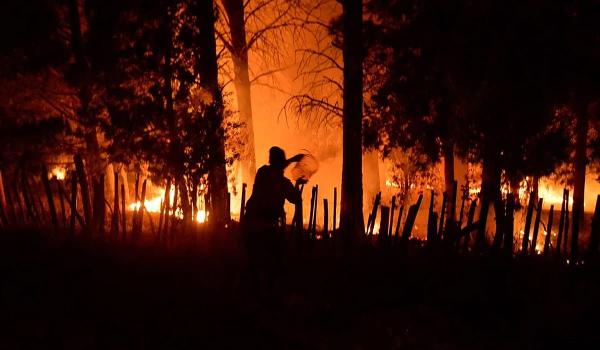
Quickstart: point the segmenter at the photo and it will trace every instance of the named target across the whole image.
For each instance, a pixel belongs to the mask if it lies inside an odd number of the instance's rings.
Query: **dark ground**
[[[408,259],[370,247],[357,250],[349,257],[321,244],[286,250],[279,274],[267,292],[254,293],[239,239],[231,232],[203,238],[194,244],[190,241],[168,251],[150,247],[143,248],[79,240],[50,239],[32,232],[0,232],[0,349],[268,349],[543,349],[548,348],[565,349],[600,348],[600,269],[592,264],[571,268],[540,259],[524,259],[508,262],[497,259],[426,254],[425,250],[413,250]]]

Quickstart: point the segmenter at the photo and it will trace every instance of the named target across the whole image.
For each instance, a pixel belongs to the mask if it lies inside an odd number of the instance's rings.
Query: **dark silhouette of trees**
[[[562,6],[537,1],[498,3],[491,1],[450,3],[432,0],[424,1],[380,3],[372,1],[369,8],[372,14],[374,60],[382,72],[374,98],[376,134],[390,147],[412,147],[435,162],[441,155],[450,159],[452,149],[469,161],[483,164],[480,217],[486,219],[490,204],[500,200],[500,186],[503,178],[517,183],[525,176],[544,176],[566,158],[566,138],[560,127],[555,126],[555,110],[559,105],[558,87],[560,80],[556,74],[561,68],[557,59],[562,53],[558,46],[561,33],[555,22],[565,18]],[[486,220],[481,220],[478,238],[479,246],[484,245]],[[446,177],[450,182],[453,178],[449,173]]]
[[[362,127],[363,105],[363,58],[364,52],[362,40],[363,12],[362,1],[352,0],[342,1],[343,9],[342,19],[343,37],[344,82],[343,89],[343,149],[340,224],[340,230],[349,236],[355,239],[364,233],[362,186]]]
[[[178,202],[182,209],[184,220],[191,220],[192,202],[199,183],[208,180],[211,207],[210,216],[212,222],[223,223],[227,217],[227,181],[225,165],[233,160],[225,157],[225,134],[236,126],[232,124],[224,125],[225,108],[218,78],[214,25],[215,21],[212,1],[166,1],[153,2],[142,10],[136,6],[118,9],[115,20],[121,30],[111,48],[116,58],[116,68],[106,72],[107,107],[110,120],[105,129],[110,141],[109,151],[115,161],[130,162],[147,162],[151,174],[158,183],[171,179],[176,186],[181,197]]]
[[[210,185],[209,189],[211,200],[211,215],[213,222],[222,223],[228,218],[227,197],[227,177],[225,165],[225,138],[223,126],[224,120],[223,116],[224,110],[223,99],[218,80],[218,69],[215,30],[215,17],[214,4],[212,0],[198,0],[194,8],[197,19],[197,24],[201,34],[198,41],[199,55],[197,66],[201,85],[207,90],[212,100],[208,110],[208,117],[210,124],[208,131],[211,138],[209,152],[213,158],[210,163],[209,178]]]

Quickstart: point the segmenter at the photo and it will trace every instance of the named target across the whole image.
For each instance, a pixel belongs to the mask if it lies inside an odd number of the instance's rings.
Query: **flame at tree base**
[[[160,189],[155,197],[148,199],[144,200],[144,204],[145,210],[149,213],[161,213],[161,209],[163,202],[165,191],[164,189]],[[196,223],[204,223],[207,221],[209,214],[206,210],[202,209],[198,209],[193,219]],[[183,211],[178,207],[174,214],[172,207],[169,214],[170,216],[175,215],[178,219],[183,219]],[[137,201],[129,204],[128,209],[133,211],[139,210],[141,206],[141,201]],[[170,193],[170,203],[174,202],[175,193],[174,188],[171,188]]]

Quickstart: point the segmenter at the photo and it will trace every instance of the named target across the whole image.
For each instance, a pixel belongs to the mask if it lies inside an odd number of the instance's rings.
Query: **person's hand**
[[[296,185],[303,185],[307,183],[308,181],[309,180],[303,177],[300,178],[296,180]]]
[[[299,162],[304,156],[304,154],[297,154],[286,161],[289,163],[294,162]]]

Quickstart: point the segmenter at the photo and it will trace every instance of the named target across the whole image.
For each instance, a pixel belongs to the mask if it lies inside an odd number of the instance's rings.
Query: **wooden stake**
[[[416,203],[410,207],[407,216],[402,235],[402,239],[403,243],[407,243],[409,240],[411,235],[415,220],[423,198],[423,194],[420,194]]]
[[[389,226],[388,237],[391,239],[393,235],[394,214],[396,207],[396,196],[392,196],[391,203],[390,215],[389,222]]]
[[[588,253],[592,256],[597,255],[598,251],[598,247],[600,239],[600,195],[597,195],[597,198],[594,213],[592,221],[589,244],[588,249]]]
[[[321,236],[325,239],[328,239],[329,237],[328,224],[328,201],[325,197],[323,200],[323,236]]]
[[[19,221],[22,223],[26,223],[27,221],[27,217],[25,211],[24,204],[23,206],[20,190],[19,192],[18,180],[15,179],[13,188],[14,198],[14,199],[17,204],[17,209],[18,215],[20,219]]]
[[[140,201],[140,209],[137,211],[139,212],[138,217],[136,224],[136,228],[132,237],[135,242],[136,242],[140,239],[143,226],[143,220],[145,209],[146,211],[145,205],[146,187],[147,183],[147,179],[144,179],[142,186],[142,189]]]
[[[240,207],[240,222],[242,222],[245,214],[246,198],[246,192],[247,184],[245,183],[242,184],[242,189]]]
[[[428,245],[432,244],[435,240],[435,236],[437,235],[437,223],[434,219],[434,205],[435,195],[434,190],[431,190],[430,201],[430,205],[428,214],[427,229],[427,243]],[[435,215],[435,216],[437,220],[437,215]]]
[[[452,194],[450,198],[449,208],[449,212],[446,219],[446,229],[445,227],[446,233],[444,239],[454,239],[455,232],[454,227],[455,229],[456,211],[457,187],[457,181],[454,181],[453,184]]]
[[[443,232],[444,227],[444,223],[447,203],[447,192],[444,192],[443,194],[441,210],[440,214],[440,218],[438,230],[438,240],[442,241],[444,234],[444,230]]]
[[[226,203],[227,209],[226,218],[227,222],[230,222],[231,220],[231,193],[229,192],[227,192],[227,196]]]
[[[77,174],[74,170],[71,174],[71,200],[70,207],[71,205],[70,228],[70,232],[73,236],[75,232],[75,221],[77,213]],[[85,229],[85,223],[81,228],[82,230]]]
[[[4,191],[6,202],[8,220],[15,224],[19,221],[17,210],[15,208],[15,204],[13,200],[13,195],[12,197],[10,186],[8,186],[4,185]]]
[[[379,206],[381,202],[381,192],[379,192],[376,196],[374,202],[373,207],[370,218],[371,218],[368,225],[368,235],[371,236],[373,235],[374,225],[374,224],[376,220],[379,207]]]
[[[333,216],[332,229],[332,233],[335,234],[337,222],[337,187],[334,187],[333,207]]]
[[[566,257],[568,253],[568,246],[569,238],[568,240],[569,234],[570,223],[569,212],[569,193],[568,189],[566,194],[565,213],[565,219],[564,234],[563,239],[564,243],[563,248],[564,246],[564,253]]]
[[[166,240],[168,235],[170,216],[170,198],[171,182],[171,178],[167,178],[167,183],[165,189],[165,193],[163,203],[164,201],[164,203],[163,225],[162,230],[162,238],[165,242]]]
[[[65,203],[64,197],[62,191],[60,191],[60,180],[59,180],[55,178],[54,181],[55,184],[59,194],[59,201],[61,209],[61,213],[62,227],[65,228],[67,227],[67,221],[66,216],[67,218]]]
[[[561,248],[563,232],[564,228],[565,216],[566,202],[566,198],[568,198],[568,190],[564,188],[563,193],[563,199],[562,201],[560,214],[559,221],[558,233],[557,235],[556,252],[557,256],[561,256]]]
[[[543,252],[546,257],[549,253],[552,233],[553,224],[554,210],[554,205],[551,205],[549,211],[548,223],[547,228],[547,233],[545,239],[544,246],[544,250]],[[600,196],[597,198],[600,199]]]
[[[75,192],[75,197],[74,195],[75,201],[71,201],[67,196],[66,191],[63,187],[59,182],[59,191],[64,198],[71,209],[71,219],[72,221],[70,233],[71,237],[74,233],[75,229],[75,220],[77,220],[82,228],[85,226],[84,220],[79,213],[78,213],[76,208],[77,206],[76,200],[77,200],[76,192]],[[72,181],[76,183],[76,179]],[[75,185],[75,191],[76,191],[77,187]]]
[[[526,218],[524,230],[522,241],[522,246],[521,251],[523,255],[527,255],[527,252],[529,248],[529,236],[531,225],[532,218],[534,207],[534,194],[532,191],[530,194],[528,207],[526,215]]]
[[[298,239],[302,239],[303,225],[303,203],[302,196],[304,184],[300,184],[296,183],[295,187],[299,194],[299,202],[295,204],[293,221],[296,235]],[[245,208],[245,204],[243,201],[242,204]],[[242,194],[245,195],[245,193]]]
[[[114,172],[114,188],[113,192],[114,196],[113,201],[113,211],[111,223],[111,239],[116,239],[119,234],[119,224],[120,212],[119,208],[120,204],[119,199],[119,177],[118,172]]]
[[[459,230],[462,226],[462,222],[464,211],[465,203],[468,197],[468,179],[463,187],[462,185],[461,187],[462,191],[461,201],[461,205],[457,226]]]
[[[179,193],[178,188],[179,187],[174,184],[175,189],[174,190],[174,196],[172,210],[172,214],[170,222],[170,233],[169,238],[173,239],[175,234],[175,226],[177,218],[178,201]]]
[[[396,224],[395,232],[394,236],[396,241],[399,237],[399,234],[401,225],[401,221],[404,209],[404,205],[401,205],[399,211]]]
[[[316,225],[317,219],[318,199],[318,185],[315,185],[315,193],[314,206],[313,221],[312,225],[311,234],[313,238],[316,236]]]
[[[388,237],[389,227],[389,221],[390,207],[386,206],[381,206],[381,214],[379,232],[379,237],[380,241],[382,240],[387,241]]]
[[[164,214],[165,204],[163,199],[161,198],[160,204],[159,217],[159,221],[156,233],[156,237],[155,237],[158,242],[160,242],[161,236],[160,238],[161,233],[162,225],[163,227]]]
[[[104,174],[101,174],[98,181],[97,186],[97,193],[95,193],[95,198],[98,197],[97,204],[97,209],[98,213],[94,212],[95,219],[97,222],[98,228],[97,226],[97,231],[100,235],[100,237],[104,238],[105,228],[105,218],[106,210],[104,188],[104,182],[105,184]]]
[[[5,226],[9,225],[8,220],[8,216],[7,216],[5,207],[6,199],[4,187],[4,183],[1,169],[0,172],[0,220]]]
[[[30,222],[36,225],[38,224],[36,216],[34,210],[32,196],[31,198],[28,183],[26,176],[27,175],[23,175],[21,184],[23,197],[27,211],[27,214],[30,220]]]
[[[308,229],[308,235],[310,236],[312,232],[312,225],[314,212],[315,200],[315,195],[316,187],[314,186],[312,187],[311,196],[311,202],[309,216],[309,221],[307,231]]]
[[[539,228],[541,217],[543,202],[543,198],[539,198],[536,210],[536,215],[533,234],[531,245],[530,254],[535,255],[536,251],[536,247]]]
[[[81,197],[83,206],[85,222],[85,226],[83,229],[86,234],[91,234],[94,229],[92,225],[92,213],[89,190],[86,172],[80,155],[76,154],[74,158],[77,174],[77,179],[79,180],[81,192]]]
[[[122,220],[121,224],[122,240],[124,241],[126,240],[127,230],[127,219],[126,202],[125,187],[123,183],[120,185],[121,195],[121,214]]]
[[[477,199],[473,200],[472,200],[469,208],[467,220],[466,228],[471,226],[473,224],[475,212],[477,204]],[[469,245],[471,232],[467,232],[464,239],[464,245],[465,249],[467,249]]]
[[[58,218],[55,205],[52,191],[50,186],[50,182],[48,178],[48,171],[47,167],[43,164],[41,176],[43,184],[50,213],[53,226],[56,231],[58,230]]]

